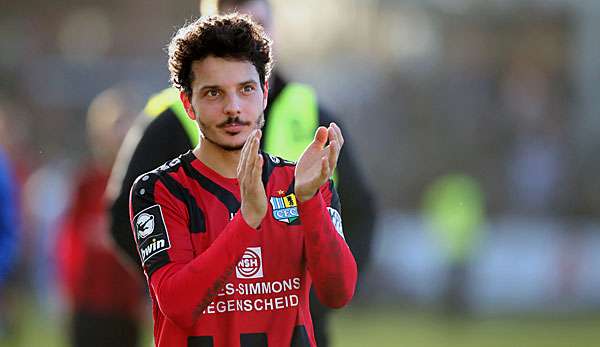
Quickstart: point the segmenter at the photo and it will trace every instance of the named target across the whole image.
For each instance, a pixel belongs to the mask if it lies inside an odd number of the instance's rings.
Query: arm
[[[195,257],[188,226],[188,213],[184,204],[172,196],[164,184],[151,173],[152,178],[145,182],[138,180],[131,189],[131,225],[144,269],[149,279],[149,283],[156,296],[161,311],[171,320],[184,329],[191,328],[200,314],[211,301],[224,284],[247,246],[257,232],[247,224],[239,213],[229,222],[224,230],[206,250]],[[144,235],[144,230],[152,231],[149,235]],[[140,194],[142,188],[144,193]]]
[[[335,169],[341,148],[344,142],[340,128],[333,123],[328,128],[320,127],[316,131],[314,141],[307,147],[296,165],[295,176],[295,191],[299,204],[298,209],[305,233],[305,247],[309,270],[314,281],[314,285],[317,296],[323,304],[335,308],[343,306],[352,298],[356,284],[357,272],[355,261],[348,247],[343,239],[341,231],[341,217],[339,217],[339,200],[331,183],[327,184]],[[339,234],[333,224],[331,219],[335,220]],[[328,200],[329,209],[326,208],[325,198]]]
[[[337,168],[338,176],[338,180],[336,185],[343,208],[341,214],[344,224],[344,230],[345,238],[356,260],[358,268],[359,274],[362,274],[368,266],[370,259],[371,247],[374,231],[374,221],[376,220],[375,205],[371,192],[356,160],[356,148],[352,146],[354,142],[345,134],[344,150],[340,152],[340,155]],[[334,119],[332,115],[325,109],[319,107],[319,112],[321,125],[328,126]]]
[[[257,235],[257,228],[267,212],[266,195],[261,180],[263,159],[258,153],[260,130],[250,136],[243,149],[237,175],[240,186],[241,202],[240,210],[210,246],[201,253],[195,256],[188,229],[188,213],[185,205],[170,194],[169,190],[155,174],[145,175],[134,184],[131,193],[131,222],[140,256],[151,287],[155,294],[161,311],[171,320],[183,329],[192,328],[200,314],[212,301],[217,292],[222,288],[249,244]]]
[[[110,178],[107,193],[110,209],[110,231],[113,239],[120,249],[133,261],[139,264],[139,260],[134,240],[131,236],[131,230],[128,209],[130,189],[136,177],[157,167],[191,148],[192,145],[179,121],[169,108],[155,118],[151,118],[145,114],[141,114],[140,117],[129,131],[119,153]]]
[[[340,205],[332,180],[321,187],[315,196],[299,204],[299,212],[305,232],[305,252],[309,269],[317,296],[324,305],[334,308],[338,308],[347,304],[353,296],[357,278],[357,267],[353,256],[344,239],[340,214]]]

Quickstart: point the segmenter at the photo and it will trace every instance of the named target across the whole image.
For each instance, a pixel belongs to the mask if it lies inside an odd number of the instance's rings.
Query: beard
[[[220,148],[226,151],[239,151],[244,147],[245,141],[240,144],[229,144],[218,141],[214,135],[214,133],[209,126],[204,123],[199,119],[198,121],[201,135],[208,141]],[[222,122],[214,127],[220,129],[232,124],[247,125],[251,125],[251,122],[247,122],[243,121],[237,116],[233,116]],[[264,111],[258,118],[254,125],[254,129],[261,129],[264,125]]]

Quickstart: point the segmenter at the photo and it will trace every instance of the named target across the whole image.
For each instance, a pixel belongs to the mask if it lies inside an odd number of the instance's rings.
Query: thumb
[[[327,128],[321,126],[316,129],[313,143],[319,144],[320,148],[323,148],[327,141],[328,137],[328,135]]]

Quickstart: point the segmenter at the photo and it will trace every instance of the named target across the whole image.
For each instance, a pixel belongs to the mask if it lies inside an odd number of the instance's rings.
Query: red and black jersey
[[[190,152],[183,155],[138,178],[132,188],[130,196],[130,217],[138,250],[149,284],[153,305],[155,343],[159,346],[316,346],[309,309],[309,290],[312,284],[321,302],[330,307],[343,307],[352,297],[356,282],[356,263],[343,237],[339,200],[332,181],[322,186],[314,197],[302,203],[297,201],[294,194],[294,164],[263,153],[264,163],[262,179],[269,203],[267,214],[257,229],[248,226],[238,211],[240,207],[240,194],[237,180],[223,177],[205,165]]]

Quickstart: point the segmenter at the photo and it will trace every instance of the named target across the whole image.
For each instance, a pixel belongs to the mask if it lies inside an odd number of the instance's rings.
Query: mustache
[[[228,119],[221,123],[217,125],[218,128],[222,128],[226,126],[233,125],[240,125],[245,126],[250,125],[250,122],[246,121],[242,121],[238,116],[233,116],[235,117],[229,117]]]

